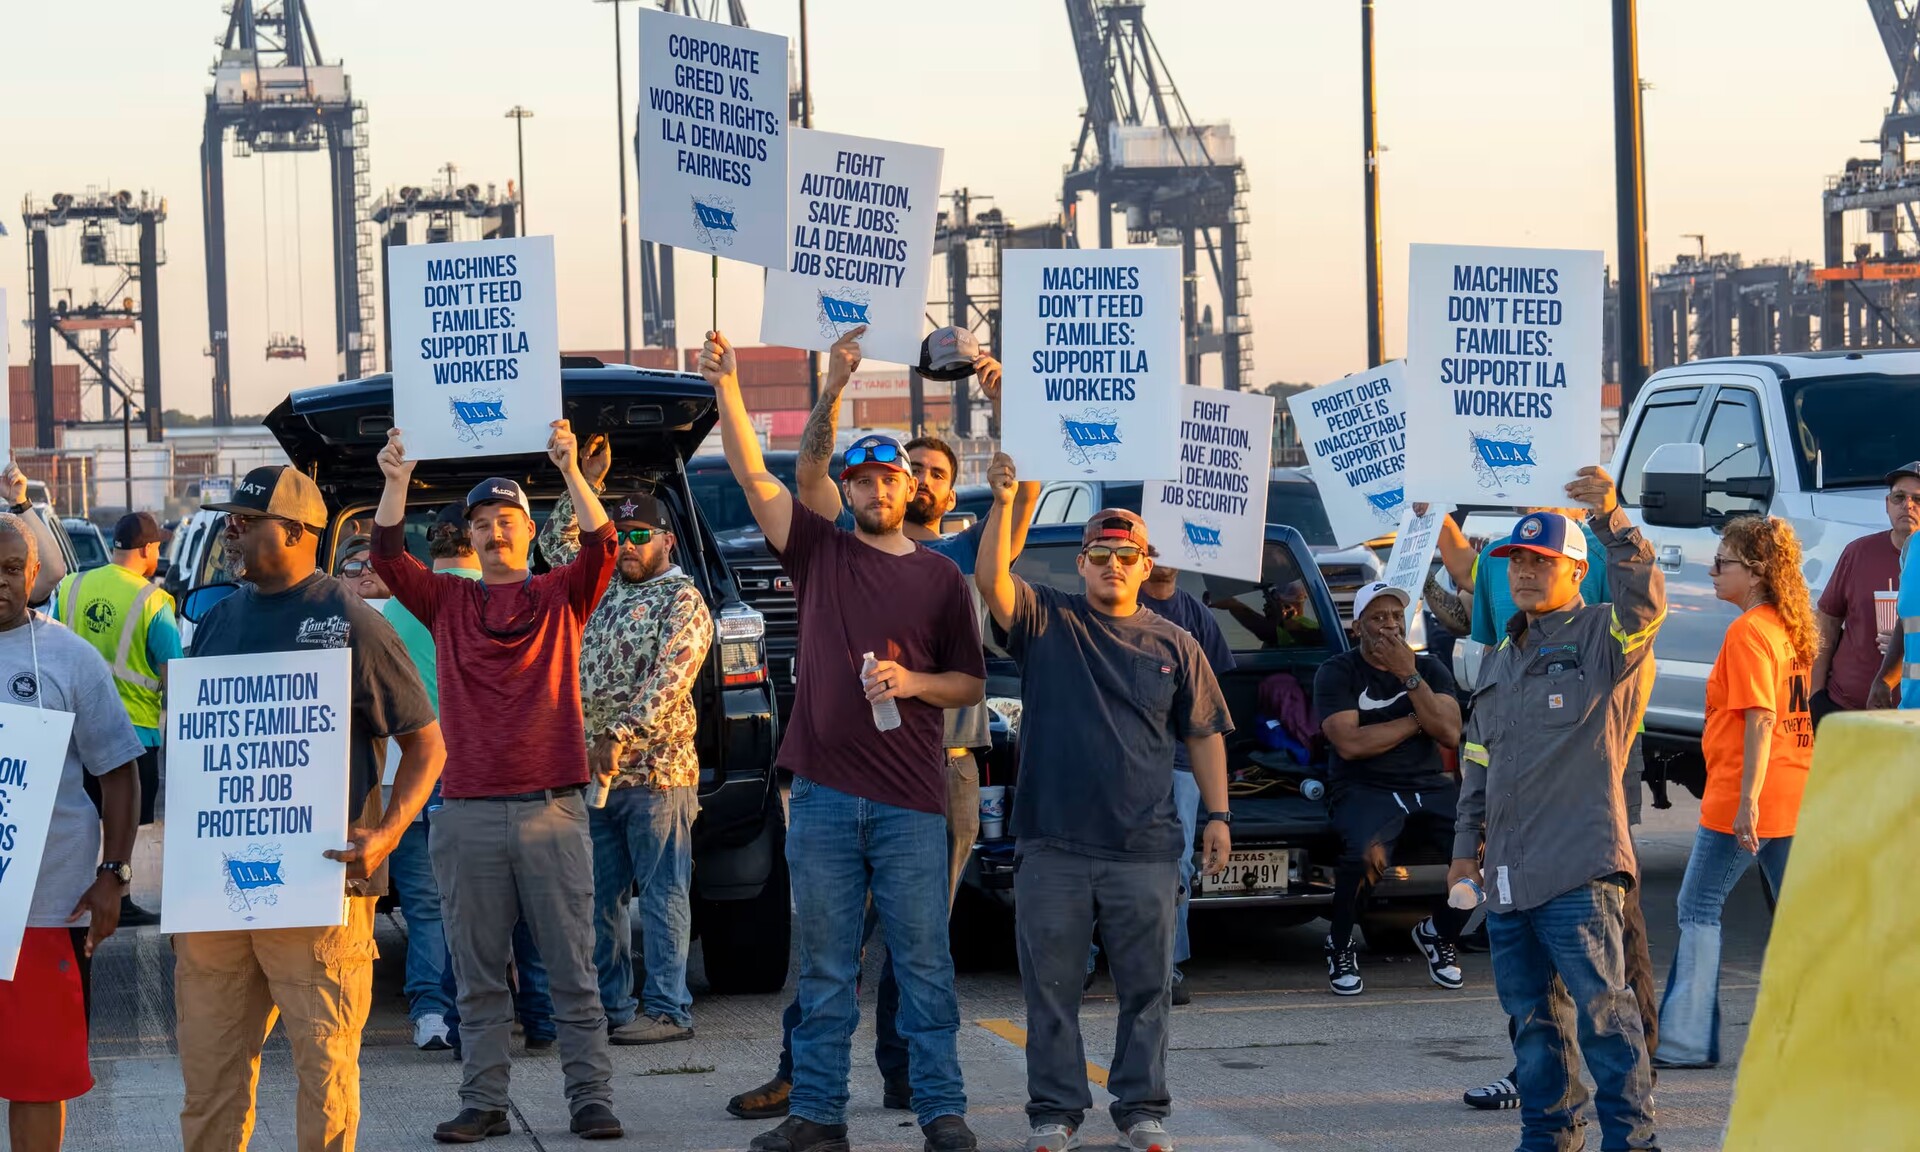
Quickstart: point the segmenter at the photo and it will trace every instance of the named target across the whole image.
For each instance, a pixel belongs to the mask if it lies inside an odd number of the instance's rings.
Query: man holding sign
[[[0,1099],[7,1100],[10,1145],[20,1152],[57,1152],[62,1142],[66,1100],[83,1095],[94,1086],[88,1065],[85,973],[94,948],[115,931],[131,872],[127,865],[137,827],[139,738],[116,699],[111,672],[97,653],[69,629],[28,608],[28,595],[38,574],[38,550],[30,529],[11,513],[0,515],[0,705],[0,758],[0,975],[0,1081]],[[21,849],[35,830],[27,828],[31,790],[52,785],[30,752],[22,710],[69,714],[71,725],[37,861]],[[103,797],[99,814],[82,788],[83,772],[98,779]],[[96,867],[105,822],[105,862]],[[17,907],[25,901],[23,933]]]

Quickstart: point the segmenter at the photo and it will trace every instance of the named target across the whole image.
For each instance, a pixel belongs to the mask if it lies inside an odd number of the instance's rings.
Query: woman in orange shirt
[[[1722,908],[1729,893],[1756,858],[1773,892],[1779,892],[1811,759],[1814,729],[1809,711],[1811,665],[1819,644],[1810,595],[1801,572],[1802,550],[1787,522],[1754,515],[1727,523],[1711,572],[1717,597],[1744,610],[1727,631],[1708,682],[1706,722],[1702,745],[1708,773],[1699,826],[1678,897],[1680,938],[1660,1012],[1660,1042],[1653,1061],[1659,1067],[1713,1067],[1719,1060],[1719,972]]]

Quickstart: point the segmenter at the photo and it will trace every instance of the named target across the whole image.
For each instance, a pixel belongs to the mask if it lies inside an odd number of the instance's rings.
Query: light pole
[[[1368,365],[1374,368],[1384,362],[1384,304],[1382,294],[1382,262],[1380,227],[1377,130],[1374,73],[1374,0],[1361,0],[1364,176],[1364,221],[1365,225]]]
[[[807,0],[799,0],[799,52],[801,95],[801,127],[812,129],[812,111],[808,41]],[[808,391],[810,408],[818,403],[820,390],[820,357],[817,351],[808,351]]]
[[[1635,0],[1612,0],[1612,26],[1614,77],[1617,245],[1618,249],[1618,309],[1621,395],[1621,412],[1623,419],[1651,370],[1650,314],[1646,268],[1646,215],[1642,107],[1637,55],[1637,25]]]
[[[624,362],[631,365],[633,348],[631,314],[631,272],[626,165],[628,142],[625,128],[624,77],[620,7],[623,0],[595,0],[596,3],[607,3],[613,6],[616,71],[617,153],[619,164],[621,277],[622,281],[622,318]]]
[[[526,203],[526,186],[524,162],[524,121],[535,116],[532,111],[517,105],[505,113],[505,117],[516,120],[516,141],[518,164],[518,189],[519,209],[518,232],[522,235],[528,234]]]

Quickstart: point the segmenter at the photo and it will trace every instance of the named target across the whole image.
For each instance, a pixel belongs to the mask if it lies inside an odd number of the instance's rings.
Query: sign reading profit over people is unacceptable
[[[14,704],[0,704],[0,981],[13,979],[27,919],[32,905],[53,810],[65,766],[74,717],[71,713]]]
[[[322,852],[347,845],[351,649],[341,647],[267,654],[192,658],[170,662],[166,744],[166,808],[168,824],[163,863],[162,928],[165,933],[342,925],[344,919],[345,864],[326,859]]]
[[[643,239],[770,268],[782,268],[786,257],[788,41],[781,35],[664,12],[644,4],[638,11],[640,100],[636,116],[635,145],[639,186],[639,233]]]
[[[562,415],[553,238],[541,236],[469,242],[393,247],[388,255],[392,336],[394,421],[405,434],[406,453],[415,460],[543,452],[551,434],[550,423]]]
[[[1553,505],[1581,467],[1599,462],[1604,272],[1601,252],[1412,244],[1409,287],[1408,419],[1419,432],[1407,446],[1408,494],[1417,499],[1470,504]]]
[[[1351,374],[1337,381],[1288,397],[1288,406],[1337,543],[1347,548],[1392,531],[1406,502],[1405,476],[1407,445],[1406,370],[1402,361],[1391,361],[1369,371]]]
[[[1144,483],[1143,516],[1166,565],[1208,574],[1257,581],[1261,570],[1265,531],[1274,401],[1265,394],[1182,386],[1179,391],[1180,472],[1177,481]]]
[[[1002,255],[1003,362],[1003,445],[1026,479],[1172,480],[1179,477],[1179,392],[1183,375],[1179,252],[1168,247],[1115,250],[1005,250]]]
[[[943,152],[937,148],[794,128],[790,155],[788,217],[790,224],[786,267],[770,271],[766,279],[761,330],[762,343],[823,351],[850,330],[865,325],[861,349],[866,359],[914,364],[919,357]]]

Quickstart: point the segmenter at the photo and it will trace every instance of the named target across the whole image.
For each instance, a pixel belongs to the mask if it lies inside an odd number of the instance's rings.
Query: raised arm
[[[538,547],[550,566],[557,567],[573,561],[580,553],[580,528],[571,495],[563,495],[556,503],[538,537]],[[606,436],[597,434],[589,439],[579,465],[587,482],[596,493],[602,492],[611,464],[610,442]]]
[[[416,558],[406,551],[404,535],[405,505],[407,489],[416,462],[406,458],[400,428],[391,428],[388,433],[388,443],[376,457],[384,478],[381,497],[375,512],[370,558],[378,574],[396,598],[430,630],[437,615],[438,594],[432,573]]]
[[[1016,589],[1011,569],[1013,554],[1011,521],[1016,475],[1012,461],[1003,454],[997,454],[989,470],[988,481],[992,490],[993,502],[976,560],[975,583],[995,623],[1003,630],[1011,628],[1016,606]]]
[[[1012,529],[1010,560],[1016,558],[1022,553],[1042,486],[1037,480],[1018,483],[1011,511]],[[973,360],[974,371],[983,393],[990,400],[993,428],[999,430],[1002,424],[1001,394],[1003,375],[1002,363],[983,350]],[[998,464],[1005,454],[996,453],[993,464]]]
[[[746,496],[751,511],[769,546],[777,552],[785,550],[794,513],[792,492],[769,471],[739,389],[736,358],[732,346],[720,332],[709,331],[699,359],[700,374],[715,388],[719,412],[719,426],[729,467]]]
[[[402,430],[397,427],[388,429],[387,442],[376,458],[383,477],[383,487],[374,517],[375,526],[398,526],[404,524],[407,492],[416,463],[405,455]]]
[[[862,325],[851,330],[833,344],[828,354],[828,378],[804,428],[796,463],[796,485],[798,498],[809,508],[829,521],[838,517],[842,509],[840,490],[829,471],[835,442],[842,394],[862,359],[859,340],[867,328]]]
[[[609,522],[599,498],[580,467],[577,438],[566,419],[551,422],[552,431],[548,447],[549,458],[562,473],[575,510],[578,532],[590,535]]]
[[[1612,615],[1610,632],[1620,651],[1615,674],[1619,680],[1639,673],[1640,665],[1651,657],[1653,639],[1667,613],[1663,575],[1654,562],[1654,551],[1619,506],[1613,480],[1603,467],[1589,466],[1565,489],[1572,499],[1591,508],[1587,520],[1605,549]]]

